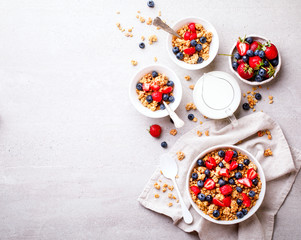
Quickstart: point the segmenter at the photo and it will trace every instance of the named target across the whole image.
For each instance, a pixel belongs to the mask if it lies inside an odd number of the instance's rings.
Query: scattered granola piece
[[[265,133],[262,131],[258,131],[257,133],[258,137],[262,137]]]
[[[209,130],[206,130],[205,133],[206,136],[209,136]]]
[[[169,187],[167,186],[169,185],[165,183],[163,186],[165,188]]]
[[[152,18],[149,17],[146,23],[147,25],[151,25],[152,23]]]
[[[177,176],[176,174],[175,178],[179,178],[178,174]]]
[[[269,133],[268,138],[270,141],[272,138],[272,137]]]
[[[158,27],[155,29],[159,30],[162,28]]]
[[[175,186],[169,185],[168,188],[170,191],[173,191],[174,187]]]
[[[158,190],[160,190],[161,187],[160,186],[157,182],[154,184],[154,187]]]
[[[197,122],[197,120],[198,120],[195,116],[192,121]]]
[[[141,36],[141,40],[144,41],[145,39],[145,37],[143,36]]]
[[[157,62],[157,57],[154,57],[154,61]]]
[[[195,107],[194,103],[187,103],[185,107],[187,111],[191,110],[191,109],[195,110],[196,109],[196,105]]]
[[[274,155],[273,154],[273,153],[269,147],[268,150],[267,148],[264,152],[264,156],[266,157]]]
[[[119,28],[121,26],[119,22],[115,24],[117,25],[116,26]]]
[[[171,135],[175,136],[177,134],[177,130],[175,129],[171,129],[170,132]]]
[[[189,88],[193,90],[194,89],[194,85],[190,85]]]
[[[179,161],[183,160],[185,158],[185,154],[183,152],[179,151],[178,153],[177,151],[177,157]]]
[[[201,122],[200,120],[200,124],[203,124],[202,120]]]
[[[139,63],[137,61],[133,60],[131,60],[131,64],[134,66],[135,66]]]
[[[116,14],[120,14],[120,11],[117,11]]]
[[[139,19],[139,15],[136,15],[136,18]]]
[[[162,180],[160,179],[157,181],[162,182]]]
[[[197,134],[200,138],[202,136],[202,132],[201,131],[197,131]]]
[[[204,115],[202,116],[206,119],[208,119],[208,117]]]
[[[126,30],[124,29],[120,30],[123,32]]]
[[[139,16],[139,19],[141,23],[144,23],[145,22],[145,18],[144,18],[141,16]]]
[[[167,190],[164,186],[162,189],[162,192],[166,192]]]
[[[169,208],[170,207],[174,205],[170,202],[171,203],[168,203]]]
[[[160,197],[159,194],[155,194],[155,198],[159,198]]]
[[[273,100],[273,96],[269,95],[268,99],[269,98],[271,100]]]
[[[128,28],[128,32],[132,32],[132,29],[134,28],[130,28],[129,30]]]
[[[260,85],[258,85],[258,88],[262,88],[262,86]]]
[[[246,97],[246,95],[247,94],[243,93],[243,97]]]
[[[172,199],[173,196],[172,193],[168,193],[168,198]]]
[[[257,110],[254,108],[253,111],[254,112]]]
[[[162,170],[161,169],[160,172],[162,176],[163,174]]]
[[[137,13],[141,14],[140,13],[142,12],[138,10]]]
[[[149,38],[149,44],[151,45],[155,42],[157,42],[157,36],[155,35],[151,35]]]
[[[273,102],[273,100],[271,100],[270,99],[269,104],[272,104]]]
[[[187,75],[184,77],[186,81],[192,80],[190,79],[192,78],[188,75]]]
[[[252,91],[247,91],[247,94],[250,94],[251,92]]]
[[[173,195],[172,198],[175,199],[177,198]]]
[[[159,11],[158,14],[158,16],[161,16],[161,11]]]
[[[175,201],[178,203],[179,203],[179,200]]]

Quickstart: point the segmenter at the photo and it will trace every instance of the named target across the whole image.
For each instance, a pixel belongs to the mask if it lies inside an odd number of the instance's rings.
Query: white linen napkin
[[[230,124],[226,125],[224,121],[209,121],[193,129],[181,137],[174,145],[169,152],[174,158],[178,165],[178,177],[176,180],[185,203],[189,207],[194,219],[193,223],[188,225],[183,221],[182,217],[180,204],[173,200],[168,198],[168,193],[171,193],[177,197],[176,192],[168,190],[164,193],[162,192],[162,185],[165,183],[172,186],[172,182],[164,177],[160,172],[160,167],[156,170],[139,197],[138,200],[144,207],[173,218],[174,224],[186,232],[190,232],[194,231],[198,232],[200,239],[225,239],[230,240],[235,239],[271,239],[273,234],[274,218],[289,192],[300,168],[301,164],[301,151],[293,148],[290,148],[279,125],[274,121],[265,113],[260,112],[249,115],[238,120],[238,124],[234,126]],[[225,226],[212,223],[200,216],[191,206],[189,202],[185,187],[185,182],[188,169],[192,162],[199,153],[208,148],[220,144],[235,144],[245,149],[254,155],[262,165],[266,177],[267,185],[265,197],[261,206],[255,214],[244,222],[237,224]],[[267,135],[259,137],[257,133],[261,130],[270,130],[272,139],[268,139]],[[181,151],[185,154],[185,158],[181,161],[177,160],[176,152]],[[264,150],[269,148],[273,151],[273,156],[264,157]],[[157,182],[161,187],[159,191],[153,186]],[[204,132],[200,138],[197,134],[198,130]],[[205,130],[209,130],[209,136],[204,135]],[[173,206],[169,207],[168,202],[173,202]],[[159,194],[159,198],[154,197],[155,194]]]

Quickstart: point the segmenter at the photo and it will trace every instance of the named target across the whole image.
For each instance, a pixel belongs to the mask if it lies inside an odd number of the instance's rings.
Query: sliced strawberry
[[[254,53],[256,51],[254,50],[260,49],[260,47],[261,43],[260,45],[257,41],[253,41],[253,42],[250,46],[250,51],[251,49]]]
[[[157,102],[161,102],[162,98],[162,93],[160,92],[153,92],[152,95],[153,100]]]
[[[263,64],[263,60],[258,56],[253,56],[255,57],[250,57],[249,59],[249,63],[250,67],[256,70],[258,70],[260,66],[264,65]]]
[[[257,172],[252,168],[250,168],[247,172],[247,178],[251,180],[255,179],[257,176]]]
[[[193,40],[197,38],[197,34],[195,33],[191,33],[190,38],[190,40]]]
[[[212,203],[218,206],[223,207],[225,206],[225,204],[216,198],[213,198],[212,202],[214,202]]]
[[[208,161],[212,164],[213,164],[214,167],[218,166],[217,165],[216,160],[214,158],[210,157],[209,156]]]
[[[224,176],[228,178],[230,177],[229,172],[230,171],[226,168],[222,168],[222,170],[221,168],[218,174],[221,176]]]
[[[252,69],[247,63],[243,63],[238,66],[237,71],[240,77],[242,77],[244,79],[249,79],[253,77],[254,73],[253,67]]]
[[[269,42],[267,42],[263,48],[263,49],[265,53],[265,55],[268,60],[271,60],[277,57],[278,55],[278,51],[276,47],[274,46],[276,45],[274,45]]]
[[[231,194],[233,190],[231,186],[227,185],[223,185],[225,186],[220,187],[220,190],[223,195],[230,195]]]
[[[249,207],[251,205],[251,201],[248,196],[244,193],[242,193],[243,199],[243,204],[247,207]]]
[[[190,31],[194,33],[195,31],[196,33],[195,24],[196,23],[190,23],[188,26],[188,27],[190,30]]]
[[[205,163],[206,167],[210,170],[214,168],[214,165],[211,163],[207,161]]]
[[[252,181],[250,179],[246,178],[242,178],[237,180],[240,184],[246,185],[244,186],[251,187],[252,185]]]
[[[160,89],[160,85],[156,82],[152,82],[150,86],[153,91],[158,91]]]
[[[238,167],[238,163],[236,161],[232,161],[229,168],[230,171],[234,170]]]
[[[248,51],[250,46],[249,45],[245,40],[243,37],[243,39],[239,38],[238,43],[237,41],[236,47],[238,51],[238,53],[242,56],[246,55],[247,51]]]
[[[226,151],[224,160],[227,162],[231,162],[230,161],[232,158],[234,153],[232,152],[234,151]]]
[[[225,207],[230,207],[231,203],[231,198],[229,195],[227,198],[226,196],[223,200],[223,204],[224,202]]]
[[[191,186],[191,191],[193,191],[193,192],[196,196],[200,193],[200,189],[196,186]]]
[[[143,83],[143,91],[148,92],[150,89],[150,84],[148,83]]]
[[[161,92],[164,93],[168,93],[172,92],[173,88],[171,87],[166,87],[162,89]]]
[[[215,182],[211,179],[209,178],[205,181],[204,186],[207,190],[210,190],[214,188],[215,186]]]
[[[194,47],[191,47],[186,49],[185,48],[184,53],[189,55],[193,55],[196,51]]]
[[[191,33],[189,32],[185,32],[184,36],[184,40],[189,40],[190,38]]]

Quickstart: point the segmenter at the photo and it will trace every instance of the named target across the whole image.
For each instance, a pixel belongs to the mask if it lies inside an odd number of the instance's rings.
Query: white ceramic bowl
[[[264,173],[262,168],[260,164],[252,154],[245,150],[239,147],[231,145],[217,145],[219,146],[214,146],[207,149],[198,155],[192,163],[187,174],[186,183],[186,192],[188,195],[189,200],[193,207],[197,212],[199,214],[204,218],[214,223],[225,225],[229,225],[239,223],[244,221],[253,215],[258,209],[262,203],[265,194],[266,188],[266,182]],[[203,157],[208,153],[217,149],[221,149],[222,148],[231,148],[235,150],[237,150],[248,156],[250,161],[254,163],[257,167],[257,173],[259,174],[262,184],[262,186],[261,191],[259,195],[259,199],[257,200],[256,205],[252,207],[250,211],[241,219],[237,219],[229,221],[220,220],[216,220],[207,215],[201,210],[198,207],[194,202],[191,197],[190,192],[189,182],[192,172],[193,169],[196,165],[197,160]]]
[[[275,67],[275,71],[274,76],[261,82],[251,81],[249,81],[240,77],[238,73],[234,70],[232,66],[232,62],[234,61],[234,56],[229,56],[229,65],[231,70],[241,81],[250,85],[254,85],[254,86],[258,85],[262,85],[267,83],[273,80],[276,76],[280,69],[281,65],[281,58],[279,50],[276,44],[274,44],[276,47],[278,51],[278,58],[279,62],[277,66]],[[269,40],[266,38],[258,35],[252,34],[245,36],[248,37],[252,37],[254,41],[257,41],[263,43],[267,42]],[[237,42],[237,41],[236,41],[231,49],[230,53],[228,54],[233,55],[237,52],[236,46]]]
[[[168,78],[168,79],[173,81],[174,83],[174,88],[173,92],[175,100],[175,101],[169,104],[170,108],[174,111],[176,110],[180,103],[182,98],[182,86],[180,81],[176,74],[169,68],[165,66],[156,64],[158,65],[150,65],[141,69],[132,77],[129,88],[129,96],[132,103],[135,108],[142,114],[148,117],[155,118],[161,118],[169,115],[166,109],[164,110],[151,111],[149,108],[143,106],[139,99],[138,101],[138,96],[136,92],[136,85],[139,81],[145,74],[150,73],[153,71],[157,71],[159,73],[165,74]]]
[[[180,20],[171,27],[176,31],[179,29],[183,26],[188,24],[192,22],[202,24],[206,30],[212,32],[213,35],[211,45],[210,43],[209,58],[207,60],[197,64],[189,64],[183,61],[177,59],[175,54],[172,51],[172,39],[173,35],[169,34],[167,40],[167,50],[169,55],[174,62],[179,66],[185,69],[190,70],[196,70],[201,69],[205,67],[211,63],[213,61],[217,54],[219,46],[219,38],[216,30],[212,24],[206,20],[196,17],[189,17]]]

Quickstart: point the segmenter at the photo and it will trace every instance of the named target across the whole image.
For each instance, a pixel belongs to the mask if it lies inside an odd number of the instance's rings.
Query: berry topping
[[[170,80],[167,82],[167,86],[172,86],[170,87],[174,86],[174,82]]]
[[[184,40],[190,40],[190,37],[191,33],[189,32],[185,32],[184,36]]]
[[[236,189],[237,192],[241,193],[242,192],[242,188],[237,186]]]
[[[160,92],[153,92],[152,95],[153,100],[157,102],[161,102],[162,98],[162,93]]]
[[[249,165],[250,161],[249,159],[245,159],[243,162],[245,166],[246,164],[246,166]]]
[[[246,178],[242,178],[237,180],[239,183],[248,187],[251,187],[252,185],[252,183],[250,179]]]
[[[192,47],[185,49],[184,52],[185,54],[192,55],[196,52],[196,49]]]
[[[230,207],[231,203],[231,198],[229,195],[227,198],[226,196],[223,200],[223,204],[224,202],[225,207]]]
[[[226,168],[221,168],[218,174],[221,176],[224,176],[229,178],[230,177],[229,172],[230,171]]]
[[[200,40],[201,43],[206,43],[207,40],[206,37],[201,37]]]
[[[146,97],[146,101],[149,103],[152,103],[153,99],[151,95],[149,95]]]
[[[167,148],[167,144],[164,140],[161,144],[162,149],[163,148]]]
[[[151,125],[149,131],[149,132],[151,135],[151,136],[155,137],[159,137],[161,133],[161,127],[159,125],[155,124],[153,125]]]
[[[197,61],[197,63],[201,63],[205,60],[201,57],[199,57]]]
[[[225,185],[226,185],[226,183],[223,179],[219,179],[218,182],[218,183],[220,186],[221,187]]]
[[[243,214],[246,215],[247,215],[248,211],[248,210],[244,208],[245,209],[242,209]]]
[[[154,91],[158,91],[160,89],[160,85],[156,82],[152,82],[150,86],[150,88]]]
[[[191,175],[192,179],[196,180],[198,178],[198,174],[196,173],[192,173],[192,177]]]
[[[202,159],[198,159],[197,162],[198,166],[204,166],[204,161]]]
[[[250,168],[247,172],[247,178],[249,178],[251,180],[255,179],[257,176],[257,172],[252,168]]]
[[[229,168],[230,171],[234,170],[238,167],[238,163],[236,161],[232,161]]]
[[[164,93],[168,93],[172,92],[173,88],[171,87],[164,87],[161,92]]]
[[[143,91],[148,92],[150,89],[150,84],[148,83],[143,83]]]
[[[195,23],[190,23],[188,26],[188,27],[190,30],[190,31],[194,33],[196,31],[195,27]]]
[[[239,170],[243,170],[244,166],[244,165],[240,163],[239,165],[238,163],[238,168]]]
[[[199,194],[198,195],[198,199],[202,201],[205,201],[206,197],[205,194],[201,193]]]
[[[173,51],[174,54],[176,54],[180,51],[178,47],[173,47],[172,51]]]
[[[237,203],[240,207],[242,205],[243,201],[244,200],[238,199],[237,198]]]
[[[191,186],[191,190],[196,196],[200,193],[200,189],[196,186]]]
[[[255,196],[255,192],[254,191],[250,191],[248,195],[250,196],[248,197],[254,197]]]
[[[195,48],[197,52],[198,51],[201,51],[203,47],[202,46],[201,44],[197,44]]]
[[[206,201],[211,202],[213,199],[211,195],[207,195],[206,197]]]
[[[207,190],[210,190],[214,188],[215,186],[215,182],[211,179],[209,178],[205,181],[204,186]]]
[[[244,215],[242,211],[238,211],[236,214],[237,218],[240,219],[244,217]]]
[[[216,218],[217,218],[221,215],[220,214],[219,210],[214,210],[213,212],[213,216]]]
[[[258,183],[258,179],[253,179],[252,182],[256,187]]]
[[[169,96],[168,101],[171,103],[175,101],[173,100],[175,100],[173,96]]]
[[[197,45],[197,41],[195,40],[191,40],[190,43],[191,46],[194,47]]]
[[[235,178],[238,179],[242,178],[242,173],[240,172],[236,172],[235,174]]]
[[[163,101],[168,101],[169,95],[167,94],[162,94],[162,97]]]
[[[221,168],[224,168],[224,164],[221,162],[217,165]]]
[[[197,186],[201,188],[204,186],[204,182],[201,180],[200,179],[197,183]]]
[[[230,162],[233,156],[233,151],[227,151],[225,154],[225,158],[223,159],[227,162]]]
[[[229,184],[234,185],[235,184],[235,180],[232,178],[231,177],[228,181]]]
[[[224,203],[216,198],[213,198],[212,202],[214,202],[212,203],[218,206],[223,207],[225,206]]]
[[[178,52],[176,55],[177,59],[181,60],[185,57],[184,56],[182,52]]]
[[[205,172],[204,172],[207,177],[211,176],[210,175],[210,170],[208,169],[206,169]]]
[[[220,187],[220,190],[223,195],[230,195],[232,192],[232,187],[228,185],[223,185],[225,186]]]
[[[158,72],[154,71],[152,71],[152,77],[155,78],[158,76]]]
[[[197,38],[197,34],[195,33],[191,33],[190,38],[190,40],[193,40]]]
[[[225,156],[225,152],[223,150],[219,150],[221,151],[218,151],[218,155],[223,158]]]
[[[238,154],[236,150],[233,150],[233,158],[237,158],[238,156]]]
[[[143,89],[143,84],[142,83],[138,83],[136,86],[136,89],[140,91],[144,90]]]
[[[243,199],[243,204],[247,207],[249,207],[251,205],[251,201],[248,196],[244,193],[242,193]]]

